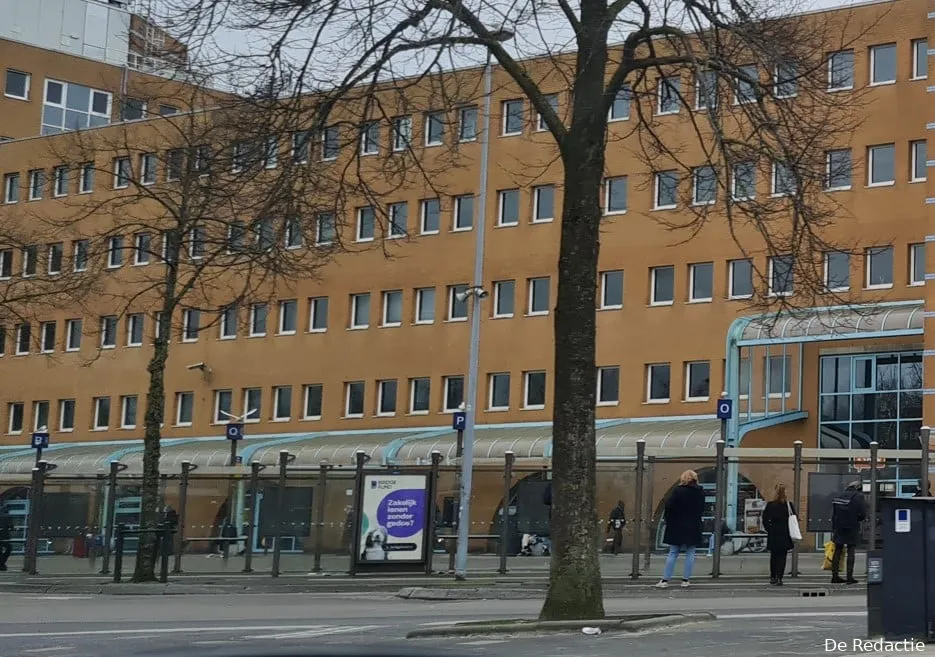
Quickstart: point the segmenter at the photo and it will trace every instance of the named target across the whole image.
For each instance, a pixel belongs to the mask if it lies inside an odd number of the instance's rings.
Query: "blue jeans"
[[[677,559],[680,551],[684,550],[685,554],[685,561],[683,579],[688,581],[691,577],[695,560],[695,555],[696,549],[694,545],[686,545],[680,546],[670,545],[666,561],[662,580],[666,581],[670,580],[674,572]]]

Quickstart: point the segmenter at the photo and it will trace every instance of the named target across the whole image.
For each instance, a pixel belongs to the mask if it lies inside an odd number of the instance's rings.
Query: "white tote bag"
[[[790,502],[787,502],[788,514],[788,526],[790,537],[793,541],[798,541],[803,539],[798,519],[794,513]]]

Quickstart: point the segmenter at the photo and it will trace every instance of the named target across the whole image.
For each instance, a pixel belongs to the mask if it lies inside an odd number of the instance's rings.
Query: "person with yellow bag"
[[[822,570],[831,570],[832,566],[834,553],[835,549],[833,541],[829,541],[824,544],[824,558],[822,566]]]
[[[856,552],[856,547],[860,537],[860,526],[867,516],[867,508],[861,489],[860,480],[849,483],[843,494],[834,499],[832,505],[832,538],[834,546],[831,568],[832,574],[831,583],[838,583],[855,584],[854,572]],[[841,562],[846,547],[847,554],[846,569],[846,579],[842,579],[839,574]]]

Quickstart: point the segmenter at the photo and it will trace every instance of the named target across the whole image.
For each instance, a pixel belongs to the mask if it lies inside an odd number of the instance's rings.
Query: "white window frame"
[[[675,291],[675,268],[671,265],[663,265],[650,268],[650,306],[669,306],[674,305]],[[672,291],[672,299],[668,300],[656,300],[656,280],[658,272],[664,269],[672,271],[673,276]]]
[[[899,55],[897,43],[893,42],[892,43],[876,44],[869,47],[869,79],[868,83],[870,87],[890,85],[895,84],[898,78],[898,59]],[[876,69],[876,62],[877,52],[883,48],[891,48],[895,51],[894,63],[895,69],[892,79],[879,81],[874,81]]]
[[[628,85],[624,85],[616,94],[614,99],[608,111],[608,122],[617,122],[629,120],[632,110],[632,91]],[[614,111],[616,104],[620,100],[626,100],[626,116],[615,116]]]
[[[66,197],[69,192],[69,181],[68,177],[69,167],[62,165],[64,166],[58,166],[53,169],[53,198],[59,198]]]
[[[23,322],[18,324],[17,325],[15,331],[15,345],[14,352],[16,356],[27,355],[30,353],[30,344],[32,337],[31,324],[27,322]],[[23,335],[22,334],[25,327],[27,334],[27,349],[22,351],[21,347]]]
[[[620,402],[620,366],[603,366],[597,368],[596,395],[596,407],[607,407],[618,406]],[[602,372],[614,370],[617,372],[617,377],[618,387],[616,400],[601,401],[601,395],[603,391],[603,383]]]
[[[525,102],[521,99],[511,99],[502,101],[501,106],[502,117],[501,136],[514,136],[523,134],[524,128],[526,123],[525,118],[526,113]],[[521,115],[521,125],[519,131],[509,131],[508,127],[510,115],[510,109],[514,104],[519,104],[522,110]]]
[[[671,76],[661,77],[657,80],[656,89],[656,116],[677,115],[680,111],[682,103],[681,98],[681,78],[677,75]],[[675,96],[675,109],[663,110],[663,103],[665,96],[663,92],[664,88],[671,88]],[[676,84],[674,88],[670,85],[670,80],[675,80]]]
[[[692,204],[695,206],[706,206],[715,205],[717,198],[717,174],[713,166],[707,165],[694,168],[692,174]],[[711,171],[714,176],[714,198],[710,200],[699,200],[698,196],[699,186],[699,172],[706,169]]]
[[[752,90],[754,97],[752,98],[740,98],[741,85],[747,84],[747,82],[735,76],[735,84],[733,96],[733,106],[742,105],[756,102],[756,96],[757,88],[755,85]],[[755,64],[748,64],[739,66],[740,70],[751,68],[754,68],[754,73],[753,77],[759,82],[759,67]]]
[[[461,195],[455,196],[454,201],[454,208],[452,230],[454,232],[465,232],[473,230],[475,221],[476,206],[473,194],[465,194]],[[471,199],[472,208],[470,225],[464,226],[459,225],[459,221],[461,213],[461,206],[465,199]]]
[[[34,277],[38,271],[38,245],[28,245],[22,249],[23,267],[23,277],[26,278]]]
[[[19,202],[21,179],[19,173],[8,173],[4,175],[4,204],[14,204]]]
[[[201,332],[200,321],[200,309],[189,308],[182,311],[182,328],[181,341],[184,343],[192,343],[197,342]],[[189,337],[191,323],[193,318],[195,318],[198,324],[195,328],[195,337]]]
[[[556,212],[555,213],[556,200],[555,185],[550,184],[535,186],[533,189],[533,213],[531,223],[537,224],[548,223],[554,221]],[[550,217],[539,217],[540,201],[541,195],[548,189],[552,196],[552,212]]]
[[[406,237],[408,233],[408,204],[406,201],[390,203],[387,208],[387,234],[386,239],[401,239]],[[405,209],[405,220],[401,225],[397,219],[401,209]]]
[[[87,271],[88,259],[88,241],[84,239],[73,241],[73,251],[72,255],[73,263],[73,269],[75,273]],[[84,262],[79,266],[78,254],[82,246],[84,247]]]
[[[329,212],[319,213],[316,217],[315,244],[317,246],[327,246],[333,244],[335,238],[337,234],[336,219],[334,214]],[[333,234],[332,238],[327,241],[322,241],[322,235],[323,219],[328,217],[330,217],[331,221],[331,230]]]
[[[280,144],[278,135],[277,135],[267,137],[267,139],[263,156],[265,169],[275,169],[278,165]],[[167,160],[166,168],[167,170],[167,180],[168,178],[168,174],[169,164]]]
[[[46,105],[59,108],[65,111],[67,108],[68,88],[72,85],[86,87],[89,91],[87,114],[89,119],[89,125],[92,116],[108,120],[105,125],[109,125],[111,121],[111,115],[113,111],[113,94],[109,92],[86,85],[82,85],[75,83],[70,83],[55,79],[50,78],[46,78],[43,88],[43,106]],[[62,86],[62,103],[54,103],[48,100],[48,88],[50,83]],[[106,97],[107,101],[107,105],[106,112],[102,113],[93,110],[94,98],[95,94],[100,94]],[[59,133],[72,131],[59,126],[51,126],[51,124],[43,124],[53,127],[59,128]],[[80,130],[89,129],[102,126],[90,126],[78,128]],[[84,113],[82,110],[75,110]]]
[[[284,228],[284,247],[288,250],[294,250],[302,247],[304,242],[304,238],[300,221],[296,216],[286,218]]]
[[[412,129],[412,116],[399,116],[394,118],[392,124],[392,148],[393,152],[403,152],[409,149],[411,145]]]
[[[708,303],[713,302],[714,290],[714,271],[713,262],[707,261],[703,262],[693,263],[689,264],[689,276],[688,303]],[[707,297],[694,297],[694,285],[696,274],[698,268],[706,265],[710,265],[712,274],[711,279],[711,295]]]
[[[397,410],[390,412],[386,412],[382,410],[382,406],[384,398],[385,388],[387,384],[392,383],[396,385],[396,398],[394,401],[394,409],[398,409],[398,397],[399,391],[398,380],[394,379],[377,380],[377,396],[375,414],[378,417],[393,417],[397,414]]]
[[[717,109],[718,93],[718,80],[716,71],[710,70],[699,71],[700,75],[695,75],[694,92],[695,96],[694,109],[697,111],[707,111]],[[708,98],[703,87],[703,81],[705,76],[714,74],[714,102],[713,106],[709,107],[707,102]]]
[[[711,375],[711,365],[710,361],[690,361],[685,363],[684,398],[686,402],[700,402],[709,401],[710,397]],[[708,365],[709,383],[708,395],[702,396],[691,396],[691,375],[692,367],[696,365]],[[671,367],[670,369],[670,391],[671,389]]]
[[[866,248],[864,254],[865,267],[864,265],[864,281],[865,289],[872,290],[890,289],[894,287],[895,275],[895,253],[894,246],[890,246],[870,247]],[[871,269],[874,256],[886,251],[890,251],[893,268],[890,273],[892,278],[891,282],[871,284]]]
[[[459,143],[467,143],[476,141],[478,133],[478,122],[479,112],[477,106],[472,105],[459,108],[459,116],[458,139]],[[464,137],[465,115],[473,115],[473,136],[468,137]]]
[[[23,433],[26,425],[25,408],[25,402],[10,402],[7,404],[8,420],[8,428],[7,433],[10,435],[19,435]],[[21,421],[19,430],[14,430],[13,420],[15,415],[14,411],[14,407],[18,407],[20,412]]]
[[[158,176],[158,162],[155,153],[145,153],[140,156],[140,170],[141,184],[145,186],[150,186],[156,183]]]
[[[831,287],[830,270],[830,262],[831,258],[836,252],[825,252],[823,259],[823,280],[825,288],[829,292],[844,292],[850,290],[850,259],[849,254],[844,253],[848,256],[848,284],[845,286],[842,285]]]
[[[127,189],[130,185],[130,181],[132,177],[132,167],[129,157],[118,157],[114,159],[114,176],[113,189]],[[125,165],[127,171],[123,172],[122,170]],[[125,179],[121,183],[121,178]]]
[[[242,417],[244,423],[260,423],[262,414],[262,404],[263,398],[262,388],[256,387],[252,387],[243,389],[243,413]],[[251,396],[256,391],[259,402],[254,408],[251,408],[250,400]]]
[[[847,91],[853,89],[856,76],[855,67],[855,63],[856,57],[853,49],[845,49],[829,53],[828,62],[827,91],[830,92]],[[833,86],[834,59],[836,55],[844,55],[850,53],[850,75],[851,81],[849,85],[843,86]]]
[[[797,69],[792,71],[792,78],[789,80],[781,80],[780,75],[783,68],[793,66],[794,68],[794,64],[786,63],[785,65],[781,64],[775,65],[773,69],[773,92],[776,99],[786,99],[798,97],[798,85],[799,75]],[[793,84],[795,90],[788,94],[780,92],[783,84]]]
[[[0,252],[0,280],[8,280],[12,278],[14,254],[12,249],[2,249]],[[9,271],[9,275],[3,274],[4,271]]]
[[[557,115],[559,110],[559,95],[555,93],[553,94],[546,94],[544,97],[547,103]],[[543,132],[548,131],[548,127],[544,120],[543,116],[537,112],[536,128],[536,132]]]
[[[415,292],[415,311],[414,324],[433,324],[435,320],[436,300],[436,289],[432,287],[430,288],[417,288]],[[422,311],[425,305],[426,292],[431,291],[431,307],[432,311],[431,315],[431,319],[421,319]]]
[[[41,169],[33,169],[28,172],[28,183],[29,187],[28,194],[28,200],[31,201],[41,200],[44,195],[44,189],[46,184],[45,171]],[[42,184],[37,184],[38,182]]]
[[[323,333],[327,331],[328,327],[328,315],[329,305],[328,297],[311,297],[309,300],[309,333]],[[315,318],[318,313],[319,308],[323,303],[325,306],[324,323],[324,327],[315,327]]]
[[[125,395],[120,397],[121,402],[120,415],[120,429],[135,429],[137,425],[136,422],[136,416],[139,412],[138,399],[137,395]],[[132,424],[128,424],[126,421],[127,409],[130,399],[132,399],[138,404],[135,410]]]
[[[549,276],[543,277],[535,277],[529,278],[527,282],[528,286],[527,312],[527,316],[545,316],[549,314],[551,305],[551,280]],[[546,310],[533,310],[534,305],[536,282],[545,281],[547,287]]]
[[[628,185],[628,176],[624,176],[605,177],[604,186],[604,216],[622,215],[626,214],[628,209],[629,192]],[[611,209],[612,187],[617,183],[622,183],[624,187],[626,199],[625,207],[622,209]]]
[[[144,335],[144,313],[131,313],[127,315],[127,338],[126,345],[129,347],[140,347],[143,345]],[[135,322],[139,322],[140,326],[140,339],[134,342],[133,335],[133,330]]]
[[[779,191],[778,187],[780,167],[788,169],[784,164],[777,162],[772,162],[771,180],[771,196],[775,198],[790,196],[794,194],[797,190],[797,186],[793,176],[791,191]],[[792,174],[792,170],[790,168],[790,175]]]
[[[321,413],[323,409],[319,408],[319,415],[308,415],[308,405],[311,389],[316,388],[321,389],[320,398],[323,405],[323,388],[322,384],[305,384],[303,387],[303,420],[320,420],[322,416]]]
[[[498,190],[498,212],[497,227],[503,227],[515,226],[519,225],[519,190],[515,188],[511,189]],[[508,194],[515,194],[517,202],[517,210],[515,219],[511,221],[506,221],[504,217],[504,212],[506,204],[505,202]]]
[[[499,281],[495,281],[493,286],[494,290],[492,310],[492,318],[510,318],[514,317],[515,311],[515,304],[516,300],[515,291],[515,280],[503,280]],[[503,313],[499,312],[499,304],[503,286],[509,283],[513,289],[513,309],[507,313]]]
[[[64,261],[64,243],[59,242],[48,245],[47,260],[47,273],[51,276],[62,274]],[[54,260],[54,253],[57,246],[59,253],[59,262],[57,268],[53,268]]]
[[[446,321],[451,322],[458,322],[467,321],[470,314],[470,310],[466,299],[465,303],[465,314],[462,318],[453,316],[454,306],[457,301],[456,296],[462,289],[467,289],[467,285],[461,284],[463,285],[453,285],[448,287]]]
[[[70,433],[74,431],[75,411],[75,399],[60,399],[58,402],[58,420],[59,432],[66,433]],[[65,410],[70,402],[71,409],[72,421],[71,426],[67,427],[65,425]]]
[[[617,310],[623,308],[624,294],[623,295],[625,279],[624,270],[608,270],[600,273],[600,278],[601,282],[600,289],[600,310]],[[607,304],[607,281],[609,276],[614,274],[619,274],[621,281],[621,296],[620,303]]]
[[[134,236],[134,248],[133,265],[136,266],[146,265],[150,263],[152,240],[152,235],[149,233],[136,233]],[[144,236],[149,238],[149,247],[145,249],[142,248],[141,242]]]
[[[4,96],[11,99],[25,101],[29,101],[30,97],[31,83],[31,74],[14,68],[6,68],[4,74]],[[7,91],[7,76],[10,72],[25,76],[25,87],[24,96],[20,96]]]
[[[100,322],[100,347],[103,349],[113,349],[117,347],[118,319],[116,315],[108,315],[106,316],[102,316]],[[112,319],[114,327],[113,336],[113,341],[110,343],[106,342],[108,336],[107,325]]]
[[[488,399],[487,410],[494,412],[506,411],[510,409],[509,400],[511,384],[509,372],[497,372],[488,374]],[[506,406],[494,406],[494,388],[497,377],[506,377],[507,382],[508,402]]]
[[[39,340],[40,353],[46,354],[55,352],[55,344],[57,336],[54,334],[57,327],[57,322],[53,321],[48,322],[42,322],[39,324],[40,332]],[[46,347],[46,334],[49,330],[50,326],[53,333],[52,338],[53,345],[51,349]]]
[[[731,198],[735,201],[742,201],[755,199],[756,193],[756,167],[754,163],[749,161],[735,163],[731,169]],[[745,196],[738,196],[737,191],[737,168],[742,165],[745,166],[750,166],[753,174],[753,195]]]
[[[104,431],[109,429],[110,420],[110,416],[113,410],[110,406],[110,397],[95,397],[93,400],[94,411],[93,409],[93,431]],[[101,424],[101,407],[104,400],[108,401],[108,420],[107,424]]]
[[[402,325],[403,307],[402,308],[403,296],[402,290],[388,290],[382,292],[381,325],[383,327],[398,327]],[[400,317],[399,321],[393,322],[388,321],[389,301],[393,295],[398,295],[400,302]]]
[[[530,380],[531,376],[541,374],[544,376],[546,388],[545,393],[545,399],[547,399],[548,391],[547,386],[548,380],[546,370],[531,370],[523,373],[523,410],[543,410],[545,407],[545,403],[541,404],[529,404]]]
[[[445,112],[441,111],[430,111],[425,114],[424,131],[424,145],[427,147],[439,146],[444,144],[445,126]],[[430,127],[436,118],[440,118],[437,124],[441,125],[441,132],[437,139],[433,138]]]
[[[181,427],[187,427],[192,426],[194,419],[194,393],[190,391],[182,391],[175,394],[175,421],[174,426]],[[182,401],[186,396],[191,399],[192,420],[184,422],[181,420],[183,406]]]
[[[895,185],[896,173],[896,154],[895,143],[882,144],[872,145],[867,147],[867,187],[885,187]],[[872,178],[873,172],[875,155],[877,151],[886,148],[890,148],[893,152],[893,172],[892,179],[884,181],[874,182]]]
[[[794,278],[794,261],[791,262],[790,267],[791,285],[792,289],[788,291],[777,291],[773,289],[775,269],[775,262],[777,258],[789,258],[790,256],[782,255],[784,256],[770,256],[768,259],[768,294],[772,297],[779,297],[790,296],[794,294],[795,285]]]
[[[370,304],[371,294],[369,293],[357,293],[351,295],[351,309],[349,330],[361,330],[369,328],[369,323],[371,311]],[[358,299],[367,297],[367,317],[363,318],[363,323],[359,316]]]
[[[909,244],[909,286],[915,287],[925,285],[925,273],[923,267],[923,275],[921,279],[917,280],[914,278],[915,274],[917,255],[918,250],[922,251],[923,264],[924,264],[926,244],[927,243],[924,242],[920,243],[913,243]]]
[[[248,337],[262,337],[266,336],[268,331],[269,311],[268,303],[255,303],[250,306],[249,326]],[[255,331],[255,324],[258,311],[261,307],[265,309],[265,320],[261,331]]]
[[[465,404],[464,397],[466,382],[466,377],[462,375],[451,375],[443,377],[442,413],[453,413],[463,409]],[[462,385],[462,403],[456,408],[451,408],[447,406],[448,400],[448,396],[450,385],[453,380],[460,380]]]
[[[373,206],[362,206],[357,209],[356,241],[359,243],[373,241],[376,227],[376,213]],[[367,210],[369,210],[372,216],[371,215],[370,236],[363,236],[363,227],[364,229],[363,219]]]
[[[298,321],[298,301],[295,299],[289,299],[285,300],[280,300],[278,304],[278,335],[294,335],[297,333]],[[286,315],[285,310],[289,307],[290,303],[293,310],[295,328],[288,330],[284,328]]]
[[[911,55],[912,59],[911,70],[911,81],[927,79],[927,70],[925,75],[920,75],[917,64],[919,60],[920,56],[927,62],[928,54],[928,38],[921,38],[911,40]],[[917,52],[921,49],[921,53]]]
[[[380,121],[368,121],[361,126],[359,152],[362,157],[378,155],[380,151]],[[372,132],[376,130],[376,137],[374,140]]]
[[[645,403],[650,404],[662,404],[671,402],[672,380],[672,376],[671,363],[652,363],[646,365],[646,378]],[[669,396],[665,398],[652,398],[652,385],[656,368],[668,367],[669,375]]]
[[[923,182],[927,181],[927,148],[927,140],[914,140],[909,142],[910,152],[910,169],[909,182],[914,183]],[[916,177],[916,170],[919,164],[919,154],[918,152],[920,144],[926,151],[926,156],[921,159],[922,169],[925,174],[921,177]]]
[[[113,236],[108,238],[107,259],[107,269],[113,269],[123,266],[123,258],[124,240],[123,236]]]
[[[853,155],[850,149],[831,149],[826,152],[826,182],[824,186],[824,191],[847,191],[852,189],[853,181]],[[832,186],[831,181],[832,161],[832,155],[837,153],[849,153],[851,160],[850,182],[846,185],[838,185]]]
[[[229,306],[222,309],[220,313],[219,328],[219,340],[228,340],[235,339],[237,336],[239,321],[239,308],[236,306]],[[231,323],[228,313],[233,311],[233,327]]]
[[[225,425],[231,422],[233,411],[233,389],[219,389],[214,391],[213,416],[212,424],[217,425]],[[229,406],[230,411],[224,413],[222,418],[222,411],[220,401],[223,394],[227,393],[230,401]]]
[[[293,409],[292,386],[273,386],[272,405],[272,413],[271,422],[291,422]],[[290,396],[289,403],[289,415],[284,417],[279,415],[279,407],[280,395],[284,394],[284,391],[288,391]]]
[[[676,178],[676,195],[675,202],[671,204],[661,205],[660,203],[661,179],[663,175],[673,174],[674,170],[667,170],[663,171],[659,171],[654,174],[654,199],[653,210],[666,210],[678,208],[678,186],[679,182],[677,172],[675,172]]]
[[[420,234],[425,235],[434,235],[439,234],[441,222],[441,206],[439,198],[420,199]],[[433,230],[426,229],[426,220],[429,212],[427,212],[429,205],[434,200],[436,207],[436,219],[439,227]]]
[[[345,393],[344,418],[349,419],[354,419],[363,418],[366,413],[366,383],[363,381],[349,381],[345,383]],[[362,395],[363,406],[360,413],[350,413],[351,390],[353,386],[359,384],[363,386]]]
[[[80,351],[81,345],[81,338],[83,334],[83,320],[74,318],[65,320],[65,352],[75,352]],[[72,326],[76,325],[79,327],[78,333],[77,344],[73,344],[71,339],[72,331]]]
[[[78,188],[78,194],[85,194],[93,192],[94,174],[94,163],[84,163],[79,167]]]
[[[408,414],[412,416],[427,415],[431,412],[431,377],[414,377],[409,380],[409,403]],[[415,410],[414,405],[416,397],[417,382],[422,382],[427,380],[429,387],[429,401],[428,408]]]

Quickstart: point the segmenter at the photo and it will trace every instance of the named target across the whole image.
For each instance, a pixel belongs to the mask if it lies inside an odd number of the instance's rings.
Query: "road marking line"
[[[497,644],[508,642],[505,640],[476,640],[478,641],[461,642],[456,645],[469,646],[479,646]]]
[[[257,640],[310,638],[355,632],[363,632],[382,628],[382,625],[373,625],[369,626],[352,626],[348,627],[334,626],[326,626],[306,631],[265,635],[249,636],[242,637],[245,639]]]
[[[92,596],[25,596],[22,598],[26,600],[49,601],[61,601],[84,600],[94,599]]]
[[[104,636],[137,635],[173,634],[192,633],[217,632],[271,631],[293,630],[297,631],[320,628],[320,625],[306,625],[284,626],[265,625],[263,626],[237,626],[221,627],[215,626],[130,629],[91,630],[63,632],[42,632],[8,633],[0,634],[0,638],[29,638],[67,636]]]
[[[27,649],[22,652],[29,653],[44,653],[55,652],[74,649],[72,646],[63,646],[61,647],[53,647],[33,649]]]
[[[801,618],[836,617],[849,616],[853,617],[866,616],[867,611],[829,611],[820,612],[791,612],[785,613],[781,612],[763,613],[721,614],[715,613],[717,619],[748,619],[771,618]]]

